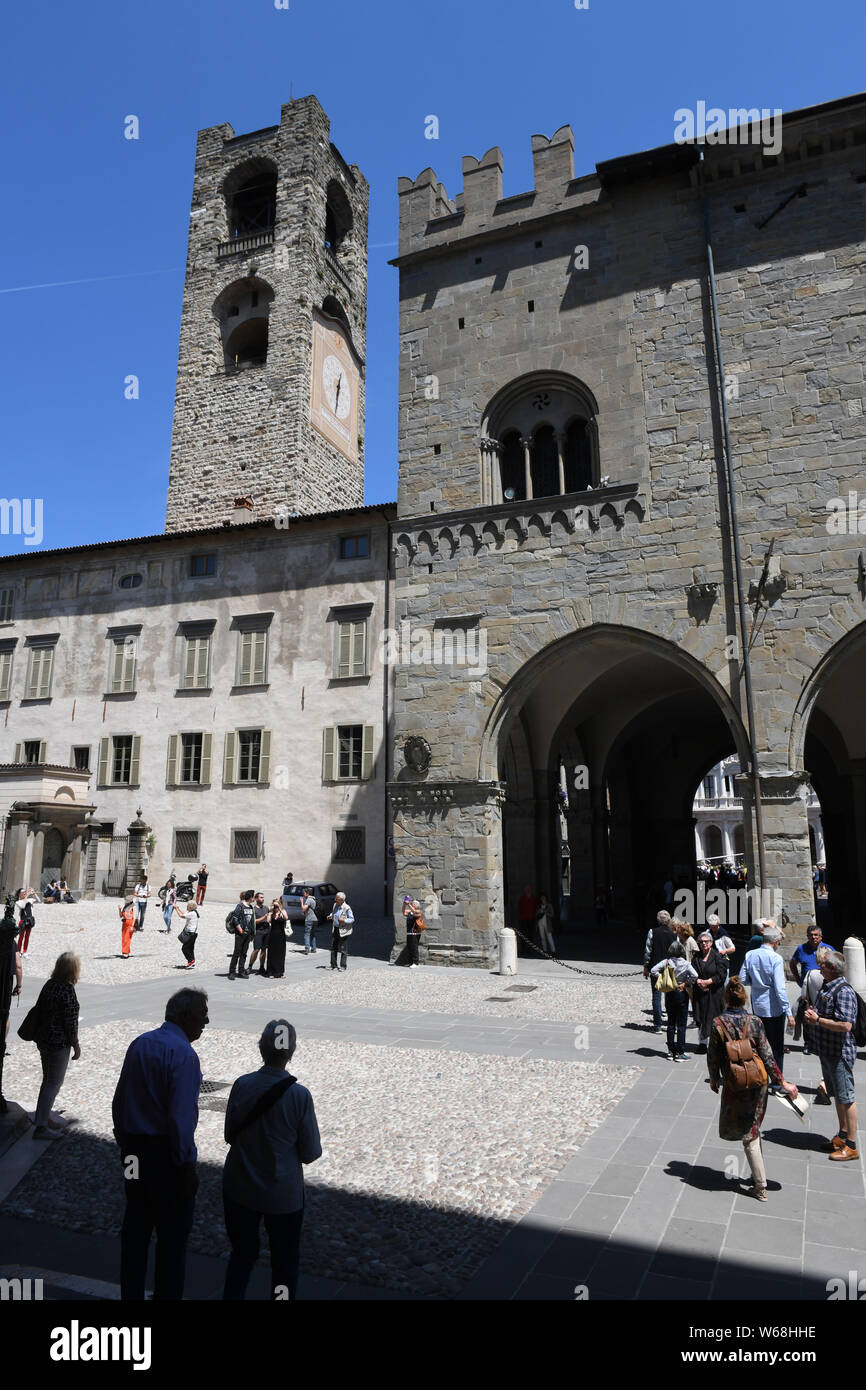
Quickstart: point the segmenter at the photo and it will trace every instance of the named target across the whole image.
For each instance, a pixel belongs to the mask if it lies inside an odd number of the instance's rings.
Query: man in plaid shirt
[[[857,1117],[853,1073],[856,1050],[853,1029],[857,1019],[858,1003],[856,993],[844,978],[845,960],[839,952],[830,952],[819,966],[824,982],[813,1007],[806,1010],[804,1019],[814,1026],[814,1046],[820,1061],[825,1085],[829,1096],[834,1097],[839,1123],[839,1132],[827,1144],[830,1160],[844,1162],[858,1159],[857,1136]]]

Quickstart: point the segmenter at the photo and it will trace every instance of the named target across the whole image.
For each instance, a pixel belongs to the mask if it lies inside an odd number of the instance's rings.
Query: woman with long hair
[[[79,1006],[75,989],[81,970],[80,958],[74,952],[65,952],[58,957],[51,978],[44,984],[37,1003],[37,1019],[34,1038],[39,1050],[42,1066],[43,1078],[38,1097],[34,1121],[33,1140],[58,1139],[69,1122],[52,1117],[52,1107],[63,1084],[70,1059],[79,1060],[81,1053],[78,1038]]]
[[[279,898],[275,898],[272,902],[269,915],[269,927],[267,965],[267,973],[269,978],[283,979],[285,970],[286,944],[286,931],[287,913]]]
[[[721,1090],[719,1134],[725,1141],[742,1141],[752,1177],[747,1194],[765,1202],[767,1183],[760,1138],[760,1129],[766,1109],[769,1076],[793,1099],[797,1099],[797,1088],[783,1079],[767,1039],[762,1020],[746,1009],[746,988],[738,976],[732,976],[724,989],[725,1010],[713,1021],[707,1059],[711,1087],[714,1092]],[[731,1066],[728,1043],[749,1042],[753,1056],[760,1058],[766,1072],[764,1082],[745,1089],[737,1088]]]

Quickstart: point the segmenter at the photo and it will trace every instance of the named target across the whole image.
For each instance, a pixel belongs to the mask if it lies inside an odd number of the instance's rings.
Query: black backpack
[[[225,922],[226,931],[230,934],[234,935],[238,924],[238,908],[234,908],[226,917]]]
[[[857,1017],[852,1030],[855,1044],[859,1048],[866,1047],[866,1000],[861,996],[855,992],[857,1000]]]

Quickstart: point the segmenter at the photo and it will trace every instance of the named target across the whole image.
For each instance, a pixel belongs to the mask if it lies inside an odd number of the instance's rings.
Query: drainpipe
[[[389,815],[387,786],[390,778],[389,696],[389,643],[386,637],[383,647],[384,686],[383,693],[383,743],[385,751],[384,779],[385,787],[383,862],[383,918],[391,915],[389,887],[389,835],[388,831]],[[391,543],[392,532],[390,518],[382,511],[386,526],[386,556],[384,606],[384,630],[386,635],[390,625],[390,577]]]
[[[757,844],[760,888],[766,888],[766,865],[758,755],[756,745],[753,691],[740,546],[737,504],[733,471],[733,458],[724,385],[725,381],[723,352],[720,328],[708,205],[704,177],[704,150],[698,150],[698,180],[702,204],[705,242],[712,313],[718,390],[723,430],[726,480],[733,554],[747,712],[747,725]]]

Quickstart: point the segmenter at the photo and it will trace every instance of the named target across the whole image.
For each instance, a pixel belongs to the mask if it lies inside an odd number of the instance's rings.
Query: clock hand
[[[342,377],[339,377],[337,381],[336,387],[335,402],[335,408],[338,408],[339,402],[339,397],[341,386]]]

